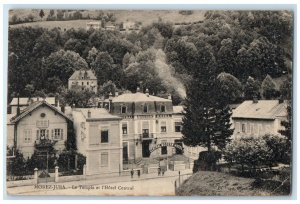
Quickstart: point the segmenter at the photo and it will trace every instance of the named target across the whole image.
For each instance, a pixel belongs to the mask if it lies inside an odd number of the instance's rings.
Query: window
[[[239,133],[240,131],[240,122],[236,122],[235,125],[236,132]]]
[[[271,129],[270,131],[270,125],[266,125],[265,127],[266,131],[266,133],[270,133]]]
[[[52,139],[55,140],[63,140],[63,129],[53,129],[52,132]]]
[[[31,130],[30,129],[28,130],[24,130],[24,143],[31,143],[32,139],[31,138]]]
[[[44,128],[48,127],[49,123],[48,125],[48,120],[39,120],[37,121],[36,122],[36,126],[39,128]]]
[[[37,131],[38,137],[37,139],[46,140],[44,139],[49,139],[49,131],[50,130],[42,129]]]
[[[253,134],[254,134],[254,124],[252,122],[250,125],[250,133]]]
[[[175,122],[175,132],[181,132],[181,127],[182,129],[181,123],[182,122]]]
[[[122,134],[124,135],[128,134],[127,125],[127,123],[122,123]]]
[[[104,152],[102,153],[101,154],[101,159],[100,157],[101,161],[100,160],[101,167],[108,167],[108,160],[109,162],[108,156],[108,152]]]
[[[259,124],[258,127],[259,131],[259,135],[263,135],[263,129],[262,124]]]
[[[84,82],[82,82],[82,87],[84,84]]]
[[[123,161],[128,161],[128,151],[129,153],[128,149],[129,150],[128,146],[128,142],[123,142]]]
[[[89,85],[89,82],[87,82],[87,85]]]
[[[258,125],[256,124],[254,124],[254,134],[257,135],[258,133]]]
[[[148,112],[148,106],[145,104],[143,107],[143,112],[146,113]]]
[[[127,112],[127,107],[126,106],[122,106],[121,109],[121,113],[124,114]]]
[[[161,105],[160,108],[161,108],[161,112],[166,112],[166,108],[165,105]]]
[[[166,127],[166,123],[167,122],[163,121],[161,123],[161,132],[167,132]]]
[[[246,124],[242,124],[242,132],[245,133],[246,131]]]
[[[101,131],[101,143],[108,143],[108,130],[106,129],[102,130]]]

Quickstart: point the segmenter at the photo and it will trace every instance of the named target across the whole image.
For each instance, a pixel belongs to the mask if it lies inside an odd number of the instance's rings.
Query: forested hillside
[[[23,27],[9,28],[8,102],[19,93],[20,96],[47,96],[55,95],[61,97],[65,103],[70,103],[72,97],[76,97],[78,93],[66,90],[68,79],[76,69],[93,69],[98,77],[99,90],[98,95],[106,96],[109,91],[135,91],[138,85],[144,90],[148,88],[151,94],[160,95],[171,93],[175,104],[180,103],[185,96],[185,90],[189,82],[193,77],[197,77],[196,72],[204,67],[215,67],[220,74],[219,79],[223,81],[225,92],[233,96],[229,99],[232,103],[251,98],[253,92],[261,93],[261,97],[269,99],[279,97],[282,92],[272,78],[282,77],[291,74],[292,48],[293,41],[292,34],[292,13],[285,11],[206,11],[203,22],[181,26],[177,26],[162,19],[142,28],[140,32],[122,33],[118,31],[76,29],[63,30],[59,28],[50,29],[42,28]],[[91,93],[80,93],[80,97],[92,97]],[[72,101],[78,105],[85,106],[79,101]]]

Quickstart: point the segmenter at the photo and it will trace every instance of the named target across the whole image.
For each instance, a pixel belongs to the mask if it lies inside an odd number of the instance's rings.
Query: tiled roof
[[[24,98],[19,97],[21,98],[19,98],[19,103],[21,106],[28,105],[29,105],[29,99],[28,97]],[[46,96],[45,101],[48,103],[52,105],[55,105],[55,97],[47,97]],[[32,102],[35,102],[39,100],[40,101],[44,100],[43,99],[42,97],[31,97],[30,100],[31,98]],[[17,105],[18,103],[18,98],[13,98],[10,104],[11,105]]]
[[[77,80],[82,79],[83,76],[84,78],[85,79],[93,80],[97,80],[97,79],[95,75],[92,70],[79,70],[75,71],[69,79],[70,80]]]
[[[102,108],[76,108],[75,111],[80,111],[87,120],[88,118],[88,111],[92,112],[91,113],[91,115],[90,119],[94,120],[115,119],[120,119],[121,121],[121,117],[116,116],[109,113],[106,109]]]
[[[125,93],[116,97],[112,99],[112,102],[155,102],[153,101],[160,102],[173,102],[169,99],[167,99],[155,96],[149,95],[148,97],[146,94],[139,92],[135,93]]]
[[[72,120],[62,112],[55,107],[45,101],[37,101],[31,104],[23,110],[21,111],[19,115],[16,115],[10,119],[11,124],[12,123],[16,123],[17,122],[33,111],[39,107],[43,105],[45,105],[51,109],[67,119],[68,120]]]
[[[277,117],[282,117],[286,116],[286,102],[280,103],[279,104],[279,100],[258,100],[256,104],[251,100],[252,101],[248,100],[249,101],[245,101],[233,111],[232,118],[242,118],[263,119],[274,119]]]

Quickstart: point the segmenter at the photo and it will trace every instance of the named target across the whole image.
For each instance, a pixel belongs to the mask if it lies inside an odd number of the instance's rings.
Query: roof
[[[65,118],[70,121],[72,120],[66,115],[55,107],[45,101],[37,101],[31,104],[23,110],[21,111],[19,115],[16,115],[10,119],[11,124],[12,123],[16,123],[17,122],[41,106],[45,105]]]
[[[112,100],[112,102],[155,102],[173,102],[169,99],[167,99],[155,96],[149,95],[148,97],[146,94],[139,92],[135,93],[125,93],[116,97],[115,96]]]
[[[96,76],[95,75],[92,70],[76,70],[69,79],[70,80],[77,80],[82,79],[83,76],[85,78],[83,79],[93,80],[97,80]]]
[[[173,113],[176,114],[183,114],[184,112],[184,107],[182,106],[173,106]]]
[[[255,104],[252,100],[248,100],[246,101],[245,101],[233,111],[232,118],[241,118],[262,119],[274,119],[277,117],[284,117],[287,115],[286,108],[286,102],[280,103],[279,104],[279,100],[258,100]]]
[[[24,98],[19,98],[19,105],[23,106],[25,105],[29,105],[29,99],[32,99],[32,102],[40,101],[45,100],[41,97],[30,97],[32,98],[26,97],[22,97]],[[47,97],[46,96],[45,101],[48,103],[52,105],[55,105],[55,97]],[[10,104],[11,106],[15,106],[18,105],[18,98],[13,98]]]
[[[120,120],[123,118],[110,114],[106,109],[102,108],[76,108],[75,111],[80,111],[87,120]],[[91,113],[91,117],[89,119],[88,116],[88,111],[92,112]]]

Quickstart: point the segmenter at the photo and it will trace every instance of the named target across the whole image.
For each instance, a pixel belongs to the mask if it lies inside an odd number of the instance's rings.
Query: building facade
[[[111,99],[111,113],[122,118],[120,123],[123,151],[123,162],[139,160],[143,158],[169,156],[177,153],[180,154],[183,152],[183,144],[181,138],[181,121],[182,113],[178,112],[174,115],[174,109],[171,98],[167,99],[150,95],[146,90],[145,94],[138,91],[135,93],[126,93]]]
[[[234,127],[234,132],[233,137],[240,137],[245,135],[262,136],[266,134],[279,134],[278,131],[282,129],[281,121],[286,120],[287,116],[286,107],[286,103],[282,101],[278,100],[255,100],[251,101],[245,101],[234,110],[232,115],[232,119]]]
[[[35,144],[38,144],[46,140],[55,141],[54,148],[59,151],[63,150],[65,147],[65,142],[68,136],[68,125],[72,123],[71,119],[62,112],[55,107],[45,101],[36,101],[20,112],[20,114],[10,114],[8,120],[7,126],[8,132],[8,147],[15,147],[20,150],[23,154],[25,158],[31,157],[34,152],[35,148]]]
[[[102,176],[109,175],[119,175],[121,171],[122,167],[122,139],[120,133],[120,117],[109,114],[107,110],[103,108],[93,108],[89,109],[85,108],[79,109],[75,108],[72,111],[74,122],[74,127],[76,135],[77,148],[79,152],[86,156],[86,175],[94,175],[101,174]]]
[[[82,90],[88,89],[96,93],[97,93],[98,88],[97,79],[94,72],[91,70],[76,70],[69,79],[68,82],[68,89],[78,88]]]

